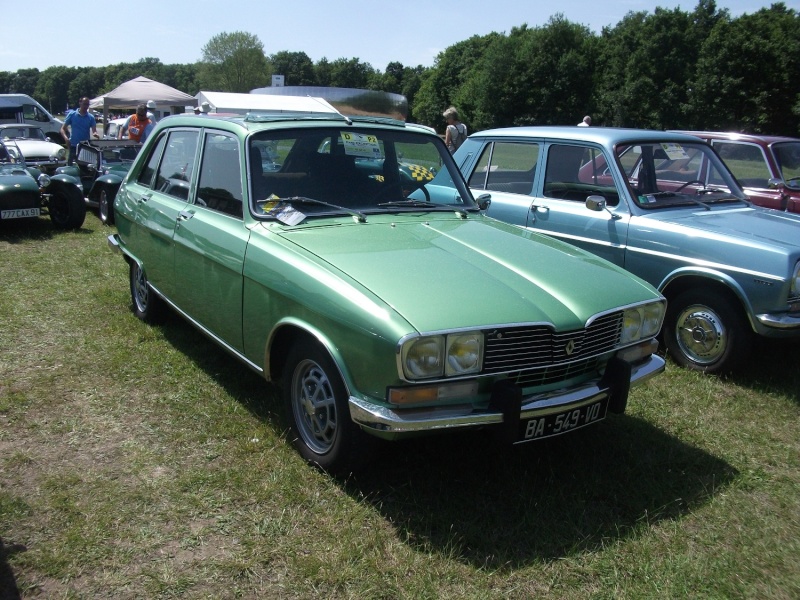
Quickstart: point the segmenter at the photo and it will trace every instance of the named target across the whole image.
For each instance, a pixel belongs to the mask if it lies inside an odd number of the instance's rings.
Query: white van
[[[48,138],[57,143],[63,145],[64,141],[60,132],[63,122],[53,116],[33,98],[25,94],[0,94],[0,124],[13,123],[24,123],[40,127]]]

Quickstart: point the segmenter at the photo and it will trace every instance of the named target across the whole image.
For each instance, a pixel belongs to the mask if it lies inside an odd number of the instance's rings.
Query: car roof
[[[670,141],[680,143],[698,142],[698,138],[684,134],[655,130],[605,127],[548,126],[521,126],[486,130],[472,134],[470,137],[481,137],[485,136],[500,137],[525,137],[548,138],[571,141],[587,141],[610,146],[644,140]]]
[[[311,127],[311,128],[351,126],[385,129],[393,129],[414,131],[423,134],[438,137],[434,130],[428,127],[384,117],[364,116],[345,116],[340,114],[320,113],[250,113],[246,115],[219,115],[212,113],[197,115],[190,113],[166,116],[158,122],[159,129],[164,127],[207,126],[211,120],[224,128],[232,131],[237,129],[248,132],[290,127]]]
[[[743,141],[755,143],[759,143],[768,145],[781,142],[800,142],[800,138],[780,136],[749,134],[734,132],[695,131],[678,131],[676,132],[692,135],[703,138],[716,139],[721,139],[735,141]]]

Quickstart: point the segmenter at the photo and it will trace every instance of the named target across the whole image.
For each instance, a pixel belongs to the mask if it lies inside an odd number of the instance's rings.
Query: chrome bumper
[[[401,434],[500,424],[504,422],[504,414],[499,411],[476,411],[469,405],[419,409],[397,409],[376,405],[350,396],[349,403],[352,420],[366,429],[376,433]],[[520,419],[526,419],[592,403],[612,395],[613,390],[609,387],[595,383],[573,389],[556,391],[524,397],[521,406]],[[652,355],[644,362],[631,367],[630,387],[641,384],[665,369],[665,360],[657,355]]]
[[[795,316],[788,314],[781,314],[777,315],[769,314],[760,314],[755,316],[758,322],[767,327],[784,330],[789,329],[796,329],[800,328],[800,314],[796,314]]]
[[[119,239],[117,234],[110,234],[107,238],[107,243],[110,250],[116,253],[123,253],[120,246]]]

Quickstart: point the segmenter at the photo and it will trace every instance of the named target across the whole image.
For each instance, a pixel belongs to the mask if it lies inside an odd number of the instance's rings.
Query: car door
[[[137,248],[137,257],[141,262],[150,284],[168,298],[174,300],[176,290],[174,274],[174,234],[179,215],[188,203],[192,175],[195,165],[199,131],[188,129],[166,131],[154,144],[143,168],[137,175],[135,181],[127,185],[127,195],[137,205],[135,225],[132,229],[130,246]]]
[[[527,228],[552,236],[587,250],[619,265],[624,266],[630,215],[613,163],[599,147],[574,143],[547,142],[543,147],[543,160],[539,161],[541,174],[535,182],[533,198],[527,220]],[[586,201],[590,196],[604,198],[606,209],[594,210],[587,208]]]
[[[478,197],[483,194],[490,193],[492,201],[487,211],[488,216],[526,228],[533,199],[532,194],[540,151],[540,145],[534,141],[509,140],[487,141],[483,148],[468,178],[468,184],[474,196]]]
[[[778,177],[778,174],[772,174],[764,149],[757,145],[748,142],[721,140],[714,139],[710,142],[728,168],[734,175],[752,202],[758,205],[779,210],[785,210],[785,200],[780,190],[769,188],[769,179]]]
[[[242,150],[237,137],[219,131],[206,129],[203,133],[200,164],[190,203],[184,206],[178,214],[174,232],[176,299],[178,306],[199,324],[236,350],[242,351],[242,278],[244,259],[249,236],[243,217],[244,186]]]

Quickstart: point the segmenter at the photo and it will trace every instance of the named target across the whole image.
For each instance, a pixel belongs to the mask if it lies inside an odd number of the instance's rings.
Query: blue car
[[[709,373],[729,372],[746,359],[756,337],[781,338],[800,336],[800,216],[753,206],[725,165],[711,147],[696,137],[675,133],[629,129],[578,127],[519,127],[483,131],[470,136],[454,156],[471,189],[488,216],[566,241],[622,266],[655,286],[669,300],[662,337],[667,350],[679,365]]]

